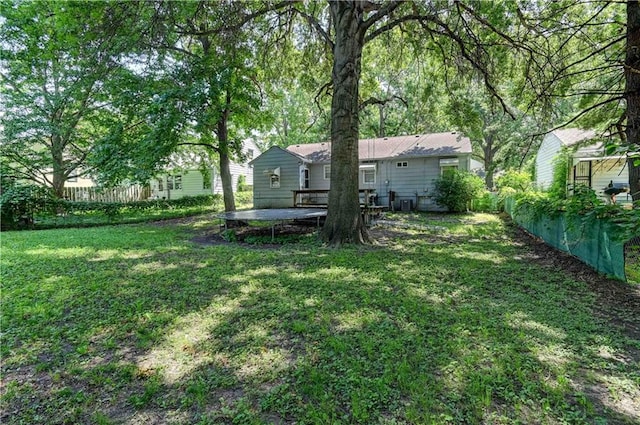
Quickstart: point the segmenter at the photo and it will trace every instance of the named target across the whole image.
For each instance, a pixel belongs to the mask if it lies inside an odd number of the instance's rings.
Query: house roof
[[[425,157],[434,156],[453,156],[463,154],[471,154],[472,150],[471,143],[469,139],[456,132],[447,132],[429,134],[401,136],[359,140],[359,157],[360,161],[367,160],[395,158]],[[321,163],[330,163],[331,151],[331,142],[320,143],[292,145],[285,148],[291,152],[305,158],[312,162]]]
[[[575,146],[575,150],[573,156],[581,160],[598,159],[617,159],[624,157],[621,155],[606,156],[605,153],[602,141],[597,140],[598,136],[594,130],[585,130],[573,128],[568,129],[556,130],[552,132],[563,144],[565,146]],[[588,143],[592,139],[596,139],[594,143]]]
[[[268,152],[278,150],[286,153],[304,162],[308,162],[309,160],[294,152],[281,148],[277,146],[272,146],[266,151],[262,153],[247,164],[253,165],[256,160],[260,157],[264,155]]]
[[[596,132],[592,130],[585,130],[574,128],[555,130],[550,133],[554,134],[565,146],[571,146],[576,144],[596,137]]]

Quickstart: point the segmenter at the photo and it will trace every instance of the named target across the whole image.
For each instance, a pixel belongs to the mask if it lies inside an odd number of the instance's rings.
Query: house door
[[[573,170],[574,172],[573,181],[574,179],[574,185],[584,185],[591,188],[592,182],[592,161],[580,161],[575,165]]]

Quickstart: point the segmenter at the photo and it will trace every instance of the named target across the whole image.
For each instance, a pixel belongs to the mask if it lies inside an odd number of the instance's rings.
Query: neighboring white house
[[[470,170],[472,149],[470,140],[459,133],[448,132],[442,133],[389,137],[359,140],[359,188],[363,194],[374,194],[374,204],[400,209],[443,210],[434,200],[434,182],[451,169]],[[252,161],[255,171],[253,181],[253,199],[255,208],[287,208],[296,206],[297,199],[293,194],[300,194],[302,205],[326,205],[331,176],[331,143],[325,143],[292,145],[286,148],[272,147]]]
[[[583,184],[594,190],[599,197],[607,199],[603,189],[610,183],[628,183],[628,170],[626,166],[626,158],[622,156],[605,156],[602,142],[589,143],[589,141],[597,137],[593,130],[569,129],[551,131],[545,136],[536,156],[536,184],[538,188],[545,190],[549,188],[553,180],[554,162],[564,147],[570,149],[571,157],[567,179],[568,185]],[[631,197],[626,194],[618,194],[617,201],[631,201]]]
[[[218,170],[214,167],[209,168],[205,174],[194,165],[186,165],[183,167],[177,167],[173,170],[158,176],[150,181],[151,193],[151,197],[159,199],[178,199],[186,196],[209,195],[222,193],[222,182]],[[233,190],[237,192],[239,180],[243,177],[246,185],[250,185],[253,180],[253,169],[249,162],[259,155],[260,151],[257,145],[251,140],[248,139],[243,142],[243,153],[247,160],[242,163],[231,162],[230,169],[232,176]]]

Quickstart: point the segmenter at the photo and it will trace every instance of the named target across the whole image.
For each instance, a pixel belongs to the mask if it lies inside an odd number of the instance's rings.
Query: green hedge
[[[103,213],[108,216],[113,216],[126,211],[166,210],[196,206],[219,205],[222,199],[221,195],[201,195],[197,196],[185,197],[179,199],[169,200],[149,200],[121,203],[115,202],[71,201],[60,199],[55,201],[56,211],[60,214],[89,213],[94,212],[99,213]]]
[[[159,211],[168,211],[210,206],[214,209],[222,204],[222,195],[204,195],[188,197],[172,200],[147,200],[124,203],[112,202],[99,202],[73,201],[53,198],[48,190],[37,186],[23,185],[17,185],[4,190],[0,201],[0,205],[2,213],[2,229],[7,230],[40,227],[35,225],[38,220],[45,221],[51,217],[96,216],[105,216],[109,221],[113,221],[119,216],[125,214],[141,214]],[[60,227],[64,227],[64,223],[60,223]]]

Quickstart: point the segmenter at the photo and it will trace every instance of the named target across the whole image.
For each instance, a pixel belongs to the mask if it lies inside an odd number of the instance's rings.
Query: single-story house
[[[455,132],[365,139],[359,141],[359,186],[361,191],[372,195],[376,205],[392,207],[396,209],[442,210],[433,200],[434,182],[450,169],[470,170],[472,149],[469,138]],[[330,190],[331,160],[331,142],[293,145],[286,148],[272,147],[250,162],[254,169],[253,180],[253,199],[255,208],[287,208],[295,206],[294,191],[305,191],[302,201],[308,204],[326,204],[326,194],[320,192]]]
[[[219,172],[214,166],[208,167],[205,173],[194,164],[184,163],[150,181],[151,197],[158,199],[178,199],[187,196],[221,194],[223,190]],[[243,142],[243,151],[246,161],[242,162],[231,162],[230,167],[234,191],[238,191],[238,183],[243,181],[246,186],[250,185],[253,179],[253,167],[248,163],[260,153],[258,146],[252,140],[248,139]]]
[[[571,152],[567,182],[570,188],[577,184],[583,184],[595,191],[603,200],[607,200],[604,190],[610,183],[619,184],[628,184],[628,170],[626,166],[626,157],[618,155],[606,156],[602,142],[589,142],[598,137],[593,130],[572,129],[553,130],[545,136],[536,155],[536,184],[538,188],[544,190],[549,188],[553,180],[555,159],[565,147]],[[631,202],[631,197],[626,193],[621,193],[615,197],[618,202]]]

